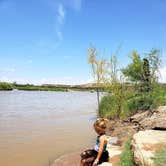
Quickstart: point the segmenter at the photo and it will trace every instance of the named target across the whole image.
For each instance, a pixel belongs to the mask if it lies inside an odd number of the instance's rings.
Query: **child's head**
[[[94,128],[97,134],[105,134],[107,126],[109,121],[107,119],[103,118],[98,118],[94,123]]]

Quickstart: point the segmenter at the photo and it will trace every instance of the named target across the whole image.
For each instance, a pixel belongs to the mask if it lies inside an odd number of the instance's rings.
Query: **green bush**
[[[153,98],[147,94],[148,95],[143,97],[141,96],[134,96],[131,98],[127,99],[124,103],[122,109],[123,107],[122,115],[125,116],[129,116],[135,113],[139,110],[147,110],[152,108],[153,102]]]
[[[162,148],[157,150],[156,149],[155,156],[153,159],[154,159],[154,165],[157,166],[165,166],[166,164],[166,148]]]
[[[164,86],[156,85],[152,92],[146,92],[142,94],[138,94],[137,92],[133,92],[132,94],[126,94],[124,101],[120,104],[122,104],[121,109],[120,118],[126,118],[132,115],[138,111],[143,110],[150,110],[162,105],[166,105],[166,87]],[[118,107],[119,103],[118,98],[114,95],[109,95],[103,97],[100,103],[99,116],[102,117],[114,118],[117,117],[118,113]]]
[[[122,112],[121,117],[127,117],[134,114],[135,113],[140,110],[150,110],[162,105],[166,105],[166,87],[157,85],[159,86],[156,86],[151,93],[145,93],[142,95],[137,94],[137,95],[130,96],[130,98],[127,98],[123,104],[122,108]]]
[[[131,145],[131,139],[130,139],[125,143],[124,148],[121,154],[120,159],[120,166],[133,166],[134,165],[133,162],[133,153],[130,147]]]
[[[100,117],[106,117],[113,118],[117,116],[117,111],[118,107],[117,105],[117,101],[116,97],[112,95],[107,95],[109,96],[104,96],[101,101],[100,103],[99,114]]]
[[[122,117],[123,118],[125,118],[135,113],[137,111],[136,107],[137,109],[137,101],[136,103],[135,98],[131,98],[127,100],[123,103],[122,110],[121,118]]]
[[[157,107],[162,105],[166,105],[166,87],[164,86],[159,86],[155,87],[152,95],[153,101],[153,107]]]
[[[9,83],[4,82],[0,82],[0,91],[7,90],[12,90],[13,88],[11,84]]]
[[[144,110],[151,109],[153,101],[151,97],[149,96],[144,97],[144,98],[140,96],[132,96],[134,97],[129,96],[131,97],[126,98],[126,99],[122,104],[120,116],[120,118],[125,118],[129,116],[134,114],[135,113],[139,110]],[[118,107],[119,103],[117,97],[113,95],[108,95],[103,97],[100,103],[99,115],[100,117],[104,117],[113,118],[118,117]]]

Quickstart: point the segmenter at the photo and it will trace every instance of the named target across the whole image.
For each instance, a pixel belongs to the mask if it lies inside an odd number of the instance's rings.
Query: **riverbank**
[[[161,166],[164,166],[165,162],[164,156],[162,156],[166,154],[166,106],[162,106],[152,111],[152,112],[148,110],[137,113],[133,116],[132,116],[125,120],[111,120],[108,128],[107,135],[118,138],[118,141],[116,145],[109,145],[108,150],[110,154],[110,162],[102,166],[108,165],[117,166],[133,166],[134,164],[141,165],[146,165],[144,166],[152,165],[159,166],[155,164],[159,162]],[[66,155],[59,158],[53,162],[51,166],[68,166],[68,162],[72,166],[79,165],[80,158],[78,152]],[[129,142],[129,138],[131,138],[130,140]]]
[[[75,85],[66,85],[56,84],[58,85],[50,84],[37,85],[29,84],[20,84],[14,83],[0,82],[0,91],[11,90],[16,89],[16,90],[33,91],[59,91],[63,92],[78,91],[87,91],[94,92],[96,88],[96,85],[95,84],[91,84]],[[104,89],[100,88],[101,91],[104,91],[102,90]]]

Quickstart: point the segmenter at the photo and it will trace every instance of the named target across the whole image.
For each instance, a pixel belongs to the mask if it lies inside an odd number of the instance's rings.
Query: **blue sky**
[[[157,48],[162,50],[163,54],[163,65],[161,68],[162,82],[166,82],[166,44],[166,0],[89,0],[8,0],[0,0],[0,81],[16,81],[20,83],[32,83],[36,84],[49,83],[79,84],[88,82],[92,80],[91,71],[90,67],[87,63],[87,49],[92,42],[99,50],[99,53],[108,57],[115,52],[118,46],[122,44],[121,50],[118,56],[118,64],[122,67],[127,65],[130,61],[128,55],[134,48],[141,54],[148,52],[152,48]]]

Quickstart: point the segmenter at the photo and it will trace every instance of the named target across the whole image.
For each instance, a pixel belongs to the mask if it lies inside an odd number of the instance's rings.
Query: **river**
[[[6,92],[2,91],[0,94],[0,166],[48,166],[50,162],[62,155],[72,152],[79,151],[83,149],[92,145],[93,141],[92,141],[95,135],[92,124],[96,116],[97,101],[96,100],[96,93],[84,92],[39,92],[17,91],[12,91]]]

